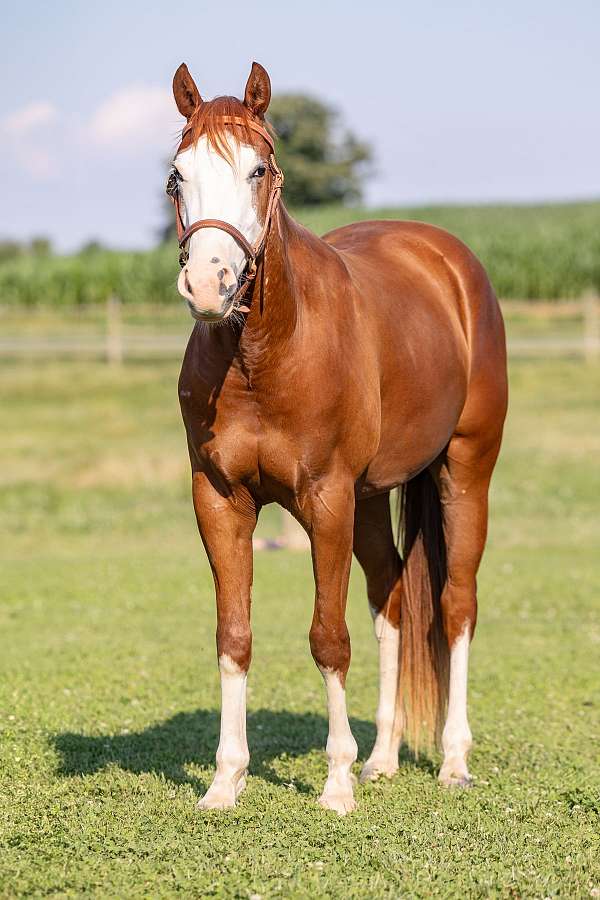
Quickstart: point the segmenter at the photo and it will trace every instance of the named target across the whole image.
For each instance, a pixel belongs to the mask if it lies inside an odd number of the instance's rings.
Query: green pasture
[[[188,463],[176,396],[177,361],[141,361],[113,369],[99,362],[38,361],[0,363],[2,438],[0,445],[0,668],[0,896],[303,898],[449,897],[576,898],[600,896],[600,515],[600,368],[572,360],[513,363],[510,418],[492,495],[489,545],[480,574],[480,618],[472,655],[470,699],[475,787],[467,792],[444,791],[434,780],[438,757],[414,760],[405,752],[395,779],[357,788],[358,811],[343,819],[316,806],[325,775],[326,699],[307,644],[313,588],[307,554],[257,553],[253,604],[254,658],[250,676],[248,733],[252,757],[248,787],[233,812],[200,812],[195,805],[211,779],[218,736],[219,691],[214,646],[215,618],[212,581],[195,528],[189,494]],[[349,714],[360,747],[357,773],[373,742],[377,659],[361,572],[354,570],[347,609],[354,653],[348,681]],[[272,534],[278,529],[277,512],[269,507],[260,527]]]
[[[600,202],[532,206],[459,206],[369,209],[337,206],[296,211],[297,218],[319,234],[359,219],[376,218],[418,219],[444,227],[465,241],[484,263],[499,297],[545,299],[576,297],[591,287],[600,292]],[[176,243],[172,242],[148,252],[112,252],[97,249],[71,256],[25,256],[0,264],[0,303],[9,306],[34,306],[73,307],[105,302],[108,293],[116,293],[127,304],[169,304],[176,296],[175,282],[178,270]]]

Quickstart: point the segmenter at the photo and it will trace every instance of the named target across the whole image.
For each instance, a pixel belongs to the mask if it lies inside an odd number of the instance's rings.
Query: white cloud
[[[49,151],[41,147],[34,148],[26,147],[21,150],[19,154],[19,161],[22,168],[36,179],[40,181],[44,181],[53,178],[58,172],[58,168],[52,155]]]
[[[26,136],[33,130],[57,120],[58,112],[54,105],[45,101],[39,101],[27,105],[3,118],[0,124],[2,132],[14,138],[18,138]]]
[[[59,117],[58,111],[52,103],[45,101],[36,101],[25,106],[4,117],[0,122],[0,135],[6,138],[6,143],[19,168],[35,180],[45,181],[57,175],[57,168],[53,154],[48,145],[52,143],[52,126]]]
[[[113,94],[95,111],[89,124],[88,132],[94,142],[102,146],[122,149],[130,145],[139,147],[139,141],[156,143],[164,147],[166,140],[171,139],[178,126],[178,115],[171,93],[165,89],[144,85],[130,85],[119,90]]]

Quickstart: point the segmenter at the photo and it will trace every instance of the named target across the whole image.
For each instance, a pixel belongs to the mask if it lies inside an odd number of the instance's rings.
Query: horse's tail
[[[399,539],[403,561],[401,607],[401,638],[399,692],[397,701],[403,712],[405,740],[416,755],[423,748],[429,749],[440,739],[446,710],[448,694],[449,652],[442,619],[441,596],[446,579],[446,548],[440,499],[436,485],[430,473],[426,470],[401,487]]]

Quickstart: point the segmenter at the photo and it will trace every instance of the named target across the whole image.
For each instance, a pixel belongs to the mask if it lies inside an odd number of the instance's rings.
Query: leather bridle
[[[257,122],[234,116],[224,116],[221,121],[225,124],[249,128],[261,135],[271,149],[268,162],[273,181],[270,191],[265,220],[257,240],[252,245],[236,227],[225,221],[217,219],[202,219],[185,226],[181,209],[181,199],[176,175],[172,171],[167,181],[166,191],[175,206],[177,232],[180,251],[179,262],[182,269],[189,259],[188,244],[191,237],[198,231],[205,228],[218,228],[233,237],[243,250],[246,257],[246,265],[241,277],[242,281],[233,298],[234,305],[238,306],[256,276],[256,263],[264,249],[272,218],[280,198],[284,177],[275,160],[273,139],[267,130]],[[193,128],[191,120],[182,131],[182,141]]]

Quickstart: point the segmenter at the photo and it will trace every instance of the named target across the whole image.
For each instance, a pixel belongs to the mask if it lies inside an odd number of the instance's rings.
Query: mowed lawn
[[[186,448],[176,397],[177,361],[133,363],[114,371],[98,362],[2,363],[0,659],[0,896],[195,897],[599,897],[600,893],[600,369],[575,361],[524,362],[513,363],[510,420],[493,490],[489,545],[480,574],[480,617],[472,655],[470,700],[475,788],[466,792],[443,790],[435,780],[438,759],[404,757],[395,779],[357,788],[358,812],[343,819],[319,809],[316,802],[326,774],[324,690],[307,646],[314,588],[307,554],[263,553],[256,557],[253,612],[254,656],[249,684],[250,779],[235,811],[201,813],[195,805],[212,777],[219,726],[219,689],[214,646],[215,614],[212,581],[192,516]],[[376,653],[360,570],[352,572],[348,616],[354,648],[347,693],[352,726],[360,747],[357,773],[373,742],[376,698]],[[276,532],[277,514],[268,508],[261,528]]]

